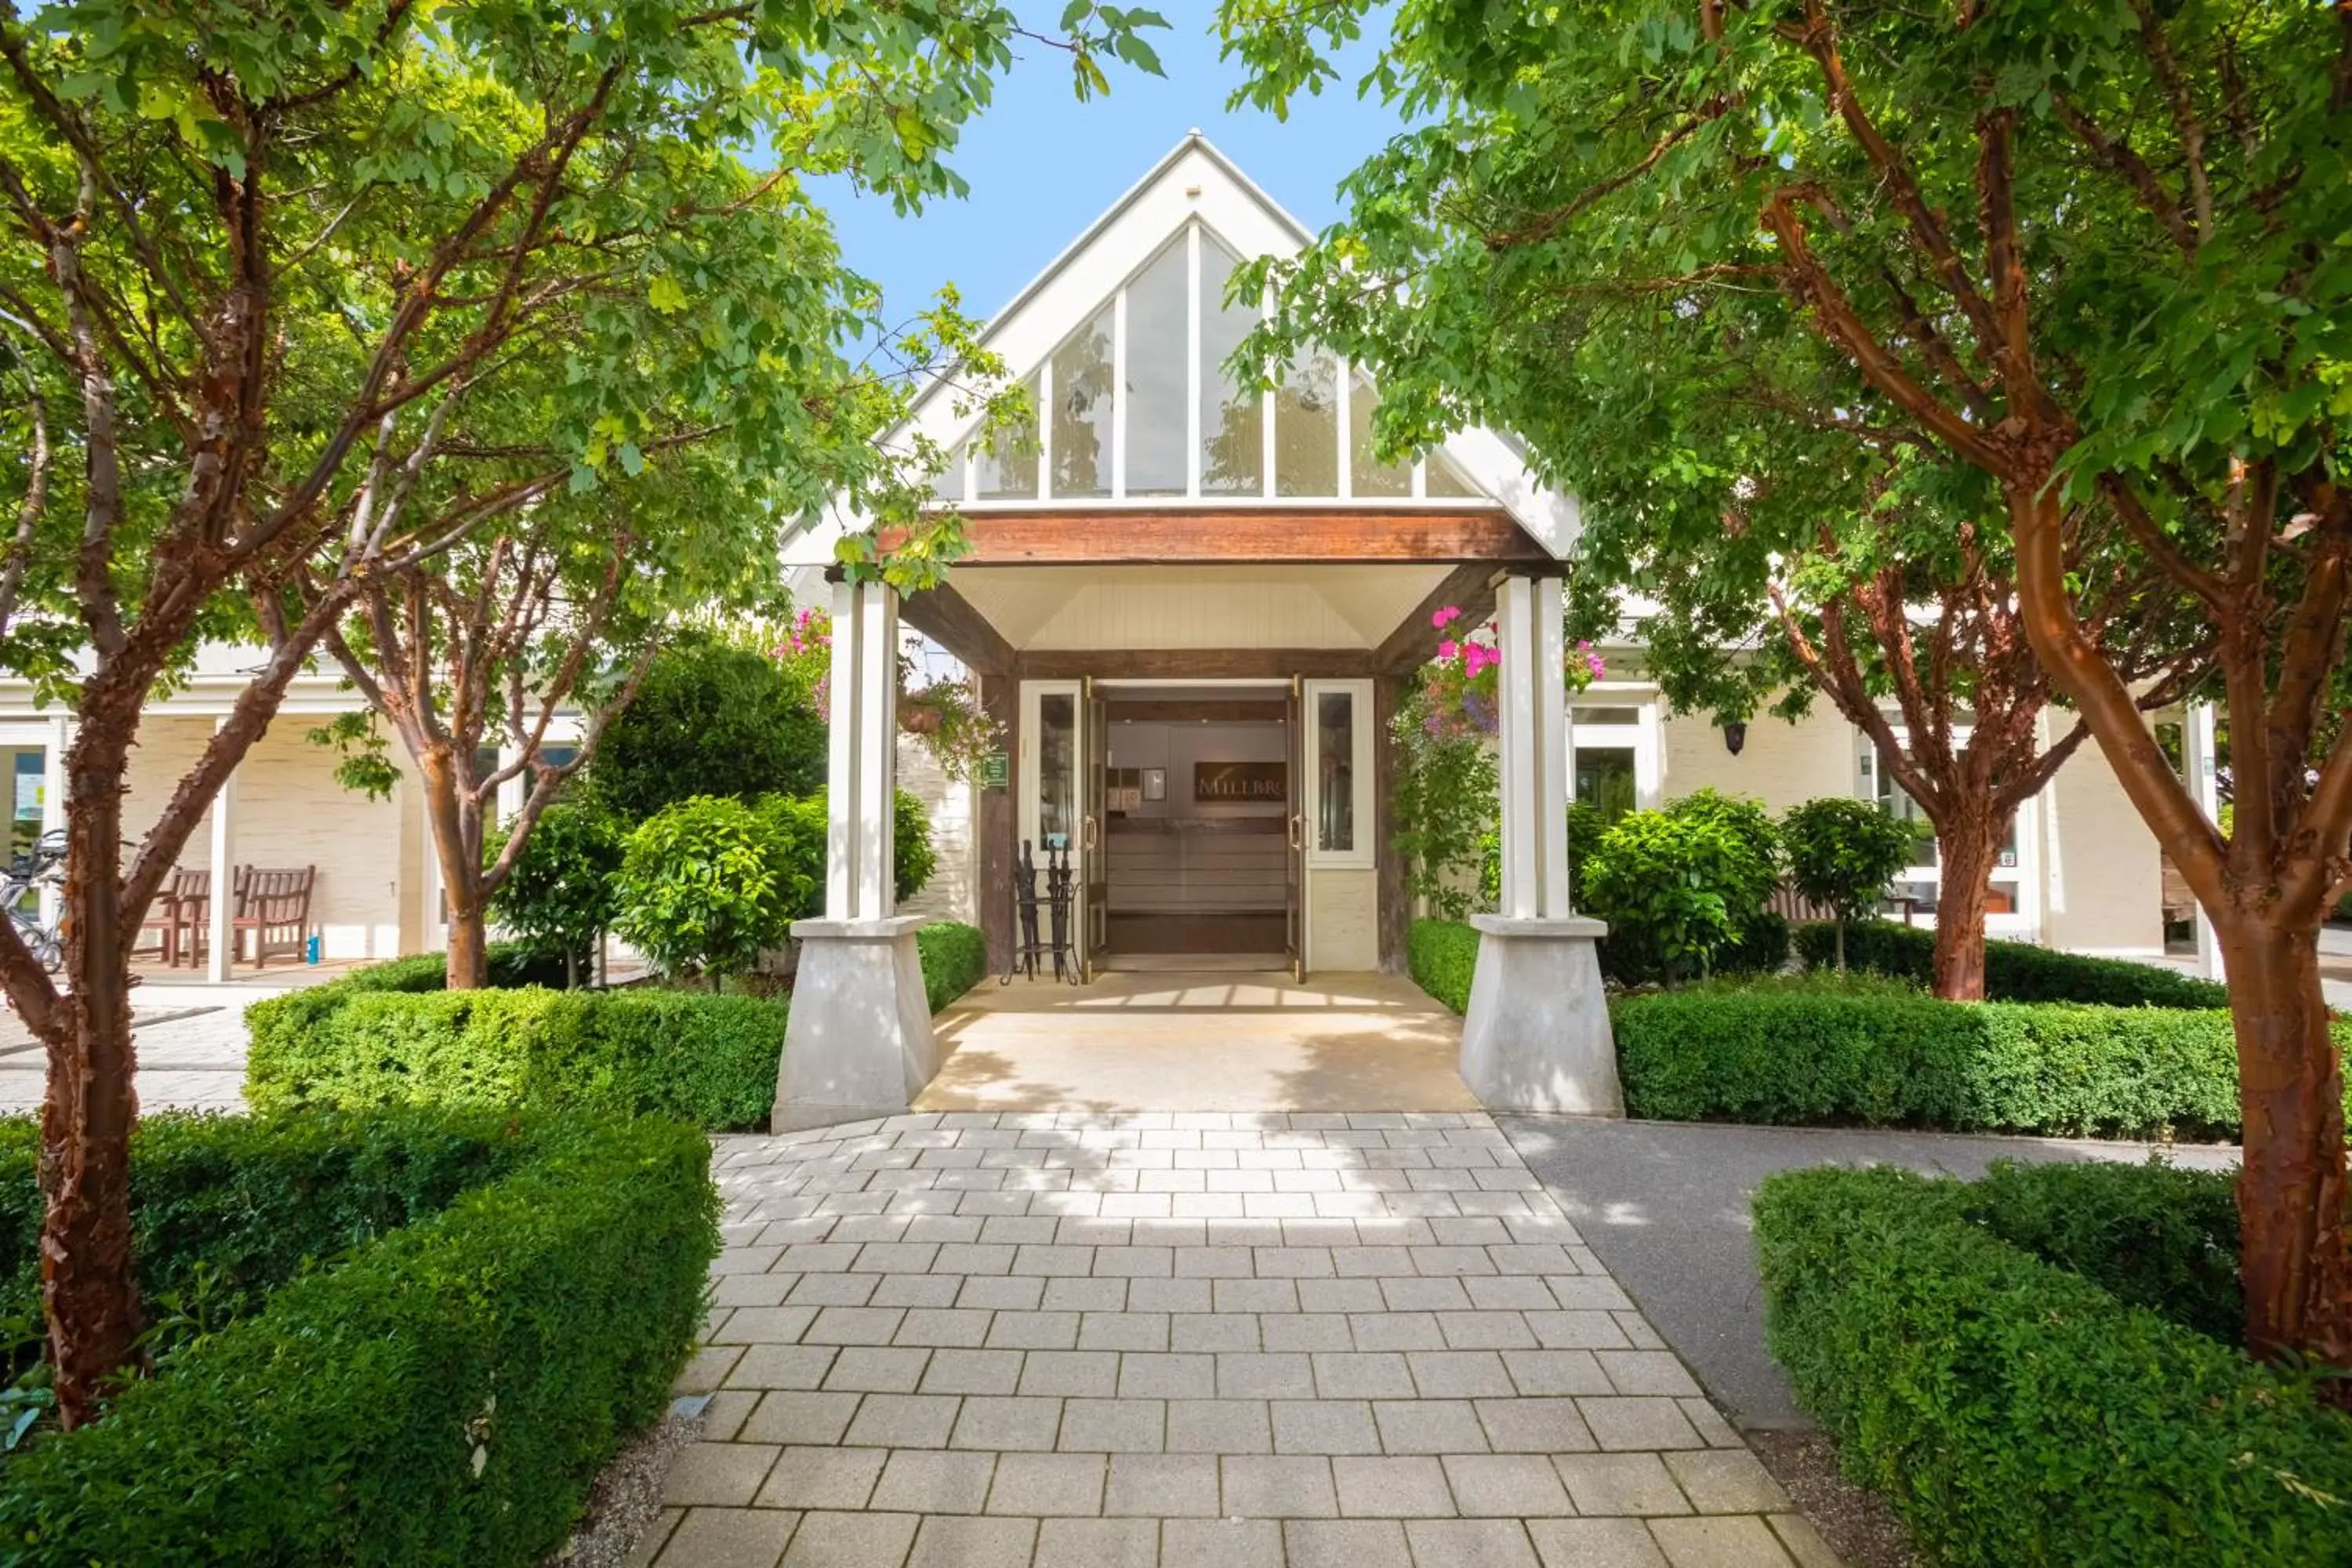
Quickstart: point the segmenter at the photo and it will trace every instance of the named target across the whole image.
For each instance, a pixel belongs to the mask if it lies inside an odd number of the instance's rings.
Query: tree
[[[1738,944],[1748,921],[1762,909],[1777,877],[1779,836],[1760,805],[1703,789],[1660,810],[1629,811],[1606,827],[1580,876],[1593,911],[1612,924],[1611,935],[1634,954],[1654,953],[1665,984],[1672,985],[1693,966],[1708,973],[1717,955]]]
[[[791,921],[823,883],[824,822],[821,800],[773,796],[751,805],[729,797],[696,796],[667,805],[630,833],[615,886],[619,910],[614,928],[666,974],[705,976],[716,990],[726,976],[751,969],[762,951],[783,947]]]
[[[677,801],[701,795],[749,799],[770,794],[801,796],[823,789],[826,775],[826,729],[806,694],[774,660],[756,651],[698,636],[664,651],[652,662],[634,702],[608,729],[602,749],[583,781],[595,801],[626,819],[642,820]]]
[[[581,984],[603,934],[613,926],[618,909],[615,884],[627,838],[626,826],[605,812],[586,804],[558,802],[543,811],[526,847],[513,861],[510,874],[491,899],[490,912],[533,954],[562,955],[567,988]],[[503,846],[496,835],[489,845],[494,853]]]
[[[1893,879],[1906,867],[1918,837],[1913,826],[1867,801],[1830,795],[1803,802],[1785,813],[1780,830],[1790,882],[1801,896],[1835,911],[1835,959],[1840,974],[1846,972],[1844,927],[1870,916]]]
[[[2347,1250],[2342,1073],[2316,971],[2316,928],[2352,874],[2352,726],[2343,722],[2351,453],[2352,10],[2274,0],[2113,0],[2052,7],[1645,0],[1509,14],[1465,0],[1407,0],[1374,83],[1430,118],[1352,176],[1350,230],[1307,258],[1297,281],[1309,298],[1357,292],[1415,325],[1388,330],[1381,416],[1394,438],[1514,390],[1499,367],[1454,400],[1434,388],[1400,398],[1393,374],[1412,342],[1444,363],[1490,275],[1543,272],[1558,286],[1650,289],[1675,313],[1707,313],[1736,291],[1778,290],[1841,371],[1801,393],[1801,417],[1902,421],[1997,497],[2025,637],[2214,925],[2227,963],[2238,1043],[2246,1157],[2240,1186],[2249,1347],[2352,1365],[2352,1250]],[[2233,734],[2234,823],[2224,836],[2163,758],[2131,687],[2074,597],[2082,581],[2144,575],[2162,614],[2204,624]],[[1363,4],[1225,0],[1223,25],[1267,103],[1328,79],[1322,47],[1354,29]],[[1404,303],[1363,280],[1412,279]],[[1539,458],[1566,478],[1567,453]],[[2083,526],[2101,508],[2116,528]]]
[[[671,434],[717,424],[753,447],[791,414],[762,403],[784,342],[754,289],[792,267],[730,249],[747,210],[802,199],[788,174],[705,205],[731,147],[788,148],[803,167],[850,172],[907,203],[960,188],[940,156],[1024,36],[1008,8],[982,0],[705,6],[656,0],[526,7],[471,0],[423,7],[405,0],[235,0],[194,9],[88,0],[23,19],[0,7],[1,313],[26,390],[25,462],[8,470],[18,519],[0,575],[0,655],[71,704],[63,984],[45,973],[13,931],[0,931],[0,984],[48,1055],[42,1141],[44,1303],[61,1418],[79,1426],[139,1341],[126,1166],[134,1105],[127,942],[221,784],[271,721],[290,679],[373,583],[397,578],[481,526],[628,470]],[[143,704],[205,637],[261,640],[257,670],[125,866],[122,787]],[[564,450],[542,473],[470,485],[437,481],[445,438],[520,379],[554,402],[522,410]],[[1137,31],[1158,18],[1081,3],[1063,28],[1081,90],[1099,89],[1103,50],[1150,65]],[[657,378],[643,387],[598,369],[642,362]]]

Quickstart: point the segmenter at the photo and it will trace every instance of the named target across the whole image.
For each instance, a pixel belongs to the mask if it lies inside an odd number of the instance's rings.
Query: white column
[[[2216,749],[2216,717],[2213,704],[2199,701],[2187,706],[2183,728],[2183,758],[2189,788],[2210,822],[2220,823],[2220,806]],[[2200,901],[2196,907],[2195,924],[2200,973],[2217,980],[2224,978],[2223,958],[2211,923]]]
[[[215,797],[210,811],[210,889],[208,901],[208,980],[216,984],[229,979],[235,941],[234,892],[236,769],[232,771]]]
[[[826,920],[862,921],[887,919],[894,912],[893,842],[897,683],[897,611],[895,592],[886,584],[841,583],[834,586],[830,694]]]
[[[512,822],[520,813],[532,780],[532,771],[527,768],[499,784],[496,795],[494,823],[500,826]],[[498,752],[499,766],[502,769],[512,764],[522,754],[520,747],[509,743],[500,745]]]
[[[1512,919],[1562,919],[1571,914],[1566,832],[1570,737],[1566,702],[1564,632],[1560,579],[1513,577],[1502,584],[1498,599],[1502,866],[1500,914]]]

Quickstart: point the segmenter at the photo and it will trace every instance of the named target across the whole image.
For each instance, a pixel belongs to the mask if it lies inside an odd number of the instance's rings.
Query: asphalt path
[[[1974,1178],[1998,1158],[2045,1163],[2093,1160],[2144,1161],[2151,1144],[1835,1129],[1801,1129],[1535,1117],[1496,1117],[1526,1163],[1548,1187],[1607,1268],[1735,1423],[1748,1430],[1810,1426],[1763,1342],[1762,1302],[1752,1247],[1748,1202],[1765,1175],[1825,1163],[1895,1163],[1924,1173]],[[2181,1163],[2227,1169],[2238,1162],[2235,1147],[2201,1145],[2169,1148],[2165,1156]]]

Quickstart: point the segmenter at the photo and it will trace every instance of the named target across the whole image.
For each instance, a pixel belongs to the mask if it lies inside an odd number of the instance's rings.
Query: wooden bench
[[[152,931],[158,936],[161,961],[168,967],[176,965],[184,950],[193,964],[196,942],[205,928],[208,911],[209,869],[175,868],[142,924],[139,934],[142,941]]]
[[[310,930],[310,910],[316,875],[314,865],[297,868],[240,868],[233,927],[233,952],[242,950],[244,932],[252,932],[251,956],[257,968],[265,965],[273,952],[302,958]]]

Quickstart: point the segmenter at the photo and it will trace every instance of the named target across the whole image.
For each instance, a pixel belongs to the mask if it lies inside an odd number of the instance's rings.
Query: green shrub
[[[958,922],[938,921],[919,928],[916,934],[929,1009],[935,1015],[986,977],[989,966],[985,934],[976,927]]]
[[[937,858],[928,810],[919,798],[901,789],[894,796],[893,855],[894,899],[901,904],[919,892],[929,882],[936,868]]]
[[[675,646],[656,658],[634,700],[610,721],[583,777],[586,796],[629,823],[641,822],[676,804],[699,795],[751,801],[770,794],[803,797],[824,785],[828,756],[825,725],[805,695],[775,660],[758,651],[704,640]]]
[[[1897,817],[1874,802],[1832,795],[1806,801],[1788,810],[1780,826],[1788,861],[1789,881],[1802,897],[1835,910],[1839,921],[1850,925],[1864,920],[1876,906],[1890,882],[1908,866],[1920,835],[1916,823]],[[1841,928],[1832,925],[1833,944]]]
[[[1888,980],[1804,981],[1717,985],[1618,998],[1612,1017],[1629,1109],[1633,1116],[1676,1121],[1717,1120],[1771,1124],[1863,1124],[2109,1136],[2236,1136],[2239,1123],[2235,1037],[2227,1013],[2038,1004],[1947,1004]]]
[[[1426,993],[1457,1014],[1465,1012],[1475,971],[1479,941],[1478,931],[1465,923],[1424,919],[1413,921],[1408,931],[1408,967],[1412,977]]]
[[[2027,1002],[2074,1002],[2109,1005],[2210,1009],[2229,1006],[2226,986],[2152,964],[2076,954],[2026,942],[1986,942],[1986,994],[1991,1000]],[[1845,939],[1848,966],[1927,984],[1931,974],[1933,931],[1874,920],[1847,926]],[[1795,935],[1799,955],[1808,969],[1833,967],[1837,931],[1832,921],[1801,925]]]
[[[541,814],[507,879],[490,900],[489,914],[500,928],[513,934],[517,947],[562,967],[566,984],[577,984],[589,974],[595,944],[614,922],[618,909],[615,885],[626,838],[626,826],[610,813],[593,805],[558,801]],[[492,839],[493,857],[504,844],[502,832]]]
[[[719,1130],[764,1126],[771,1114],[785,1024],[784,1008],[755,998],[644,988],[602,993],[528,988],[422,994],[361,994],[293,1028],[255,1029],[248,1053],[245,1092],[257,1111],[322,1106],[352,1110],[386,1106],[572,1107],[626,1114],[660,1113]]]
[[[795,911],[805,906],[820,879],[797,851],[799,840],[776,832],[777,807],[756,808],[730,797],[698,796],[669,805],[631,832],[615,887],[619,909],[614,928],[665,974],[700,974],[717,978],[751,969],[762,951],[784,947]]]
[[[528,1568],[562,1543],[599,1471],[625,1436],[658,1415],[701,1320],[706,1271],[719,1247],[708,1138],[678,1122],[648,1118],[623,1125],[571,1117],[499,1132],[461,1119],[447,1135],[458,1149],[513,1143],[506,1171],[348,1254],[279,1284],[252,1310],[178,1351],[159,1374],[127,1387],[99,1423],[37,1440],[0,1479],[0,1533],[10,1563],[31,1568],[85,1568],[88,1563]],[[297,1141],[316,1136],[309,1118],[282,1123],[220,1121],[167,1133],[163,1142],[221,1140],[231,1165],[251,1158],[277,1127]],[[261,1181],[269,1219],[310,1227],[301,1207],[319,1189]],[[236,1220],[233,1198],[184,1198],[217,1219],[225,1236],[257,1232],[265,1219]],[[394,1182],[346,1207],[369,1215],[425,1194]],[[426,1167],[445,1172],[462,1160],[427,1154]]]
[[[1714,972],[1726,975],[1777,975],[1787,966],[1790,952],[1790,927],[1786,918],[1770,910],[1759,910],[1746,916],[1740,922],[1733,942],[1716,955]],[[1604,937],[1602,959],[1603,976],[1611,976],[1607,942]]]
[[[2210,1338],[2234,1344],[2242,1342],[2244,1314],[2238,1263],[2241,1232],[2234,1172],[2186,1169],[2152,1158],[2141,1165],[2098,1162],[2046,1164],[1997,1161],[1984,1178],[1969,1185],[1968,1215],[2010,1243],[2094,1281],[2125,1302],[2150,1309]]]
[[[370,964],[325,984],[266,998],[249,1005],[244,1013],[253,1050],[268,1050],[309,1031],[355,995],[382,992],[419,994],[446,988],[446,954],[436,951]],[[500,988],[565,983],[562,958],[534,953],[516,943],[492,942],[487,954],[490,986]]]
[[[2236,1351],[2137,1306],[1969,1222],[1969,1189],[1892,1170],[1821,1168],[1768,1177],[1755,1201],[1755,1239],[1766,1297],[1767,1340],[1806,1407],[1836,1436],[1848,1475],[1886,1494],[1933,1561],[1969,1568],[2299,1568],[2352,1563],[2352,1422],[2316,1405],[2308,1387],[2259,1368]]]
[[[1644,977],[1653,963],[1666,981],[1709,970],[1720,954],[1737,945],[1770,895],[1777,875],[1776,831],[1761,805],[1703,789],[1661,811],[1628,812],[1610,826],[1588,858],[1580,877],[1585,908],[1609,923],[1622,978]]]

